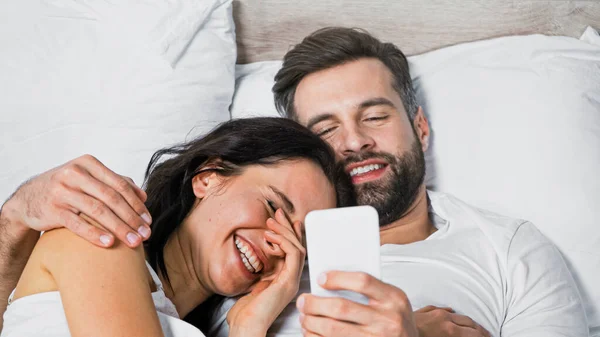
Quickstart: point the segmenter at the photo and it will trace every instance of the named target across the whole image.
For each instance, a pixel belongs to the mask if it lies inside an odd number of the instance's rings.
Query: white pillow
[[[515,217],[531,220],[562,252],[579,286],[593,336],[600,336],[600,227],[596,226],[600,218],[600,40],[596,31],[589,28],[580,40],[564,37],[549,37],[538,35],[501,38],[459,45],[409,58],[418,99],[429,117],[432,130],[431,148],[426,154],[428,169],[426,182],[429,188],[449,192],[477,206]],[[276,115],[271,92],[274,76],[282,62],[238,66],[235,98],[231,110],[233,118],[262,112],[266,115]]]
[[[280,116],[275,107],[272,89],[274,82],[274,76],[281,67],[282,61],[266,61],[235,66],[235,90],[232,104],[230,109],[232,118],[246,118],[256,116],[265,116],[276,117]]]
[[[231,0],[216,0],[196,2],[170,0],[146,2],[142,11],[142,4],[133,1],[80,3],[73,0],[49,3],[10,0],[0,2],[0,94],[0,198],[3,202],[25,179],[86,153],[93,154],[117,173],[130,176],[140,185],[147,164],[154,150],[179,142],[203,132],[230,118],[228,109],[233,95],[236,49]],[[124,24],[125,18],[129,18],[131,24]]]

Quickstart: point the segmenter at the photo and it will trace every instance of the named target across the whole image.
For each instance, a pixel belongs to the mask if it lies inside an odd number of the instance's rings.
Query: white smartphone
[[[329,297],[343,297],[360,303],[367,304],[368,300],[364,295],[349,291],[328,291],[318,285],[317,279],[321,273],[333,270],[344,271],[355,271],[367,273],[380,280],[380,242],[378,213],[372,206],[358,206],[351,207],[312,211],[306,216],[305,226],[311,293],[318,296]]]

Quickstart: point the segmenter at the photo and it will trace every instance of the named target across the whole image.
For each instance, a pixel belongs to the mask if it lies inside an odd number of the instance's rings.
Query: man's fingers
[[[114,237],[110,234],[91,224],[81,217],[71,212],[63,210],[58,213],[63,225],[68,229],[86,240],[100,247],[110,247],[114,242]]]
[[[448,307],[438,307],[431,305],[430,305],[417,310],[416,311],[416,312],[421,313],[425,313],[438,309],[444,310],[450,313],[454,313],[454,311],[452,308]]]
[[[481,336],[489,337],[490,335],[488,331],[484,328],[471,319],[470,317],[457,314],[450,314],[450,318],[452,322],[462,327],[470,328],[477,331]]]
[[[329,318],[317,316],[301,314],[300,318],[301,326],[308,333],[319,336],[336,337],[345,337],[364,336],[366,332],[362,331],[362,326]]]
[[[374,300],[380,303],[384,303],[389,302],[396,306],[402,307],[409,303],[406,294],[400,289],[385,283],[366,273],[360,272],[330,271],[319,276],[318,283],[324,288],[328,290],[350,290],[367,296],[370,300]]]
[[[116,191],[109,186],[98,180],[86,171],[75,173],[67,184],[73,189],[78,189],[91,197],[93,202],[88,199],[88,209],[77,208],[78,210],[87,214],[95,220],[114,233],[121,239],[123,231],[131,229],[145,239],[149,238],[150,232],[150,227],[140,216],[137,211],[131,208],[130,203],[136,201],[127,201],[124,195]],[[113,214],[119,217],[122,222],[111,221],[110,223],[105,223],[106,217],[103,220],[102,215],[107,213]],[[120,223],[126,224],[130,229],[120,228]],[[104,205],[111,211],[106,213]],[[137,202],[141,202],[136,196]],[[130,235],[130,240],[134,238]],[[71,206],[75,206],[72,202]],[[137,206],[146,208],[143,206]],[[112,231],[115,230],[119,232]]]
[[[92,225],[97,228],[103,228],[115,234],[119,239],[132,248],[138,246],[142,241],[141,236],[135,232],[117,216],[113,213],[111,209],[102,202],[84,193],[79,193],[71,190],[67,190],[64,195],[65,201],[71,205],[80,212],[82,216],[86,216],[83,220],[88,224]],[[68,227],[73,231],[75,229]]]
[[[120,194],[128,203],[131,208],[149,225],[151,221],[150,215],[143,202],[138,195],[137,191],[139,188],[120,175],[113,172],[92,156],[85,155],[79,159],[83,164],[85,169],[96,179],[105,184]]]
[[[336,320],[345,321],[353,323],[367,325],[375,320],[376,314],[373,308],[344,298],[336,297],[320,297],[308,294],[304,294],[298,298],[296,303],[300,312],[306,315],[328,317]]]
[[[457,327],[452,336],[469,337],[489,337],[489,335],[485,334],[483,334],[479,331],[470,327],[456,326]]]
[[[128,181],[142,202],[146,202],[147,198],[147,194],[143,189],[136,185],[134,181],[130,177],[124,176],[120,176],[123,178]]]

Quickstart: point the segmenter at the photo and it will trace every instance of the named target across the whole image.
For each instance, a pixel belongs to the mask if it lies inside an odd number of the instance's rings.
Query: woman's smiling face
[[[280,269],[284,261],[280,250],[265,240],[264,233],[269,230],[266,225],[267,219],[274,217],[275,210],[282,208],[290,223],[303,222],[307,213],[312,210],[336,207],[336,194],[334,188],[318,165],[305,159],[283,161],[269,166],[253,165],[244,168],[242,174],[231,177],[223,177],[214,172],[201,173],[193,179],[193,188],[198,201],[185,220],[181,229],[183,236],[188,238],[193,259],[192,263],[197,276],[204,287],[214,293],[227,296],[233,296],[249,292],[258,281],[270,277]]]

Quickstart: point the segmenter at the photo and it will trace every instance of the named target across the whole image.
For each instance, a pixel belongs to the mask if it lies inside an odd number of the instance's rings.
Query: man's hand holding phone
[[[301,314],[300,318],[304,336],[325,336],[329,337],[344,336],[446,337],[490,337],[489,332],[468,317],[455,313],[451,308],[425,307],[414,312],[407,295],[400,289],[379,279],[380,272],[379,233],[378,215],[375,209],[369,206],[361,206],[310,212],[305,222],[309,268],[311,283],[311,294],[304,294],[297,299],[297,307]]]
[[[418,336],[411,305],[405,293],[398,288],[380,281],[380,258],[379,223],[377,211],[371,206],[352,207],[317,211],[308,214],[305,222],[311,290],[312,295],[304,294],[297,301],[297,306],[301,313],[301,322],[305,336],[393,336],[414,337]]]
[[[319,283],[321,287],[332,291],[345,290],[360,293],[368,298],[368,304],[362,304],[342,297],[320,297],[309,294],[302,295],[297,301],[297,306],[301,314],[301,324],[304,330],[304,336],[390,336],[415,337],[419,336],[416,326],[411,305],[406,295],[401,289],[385,283],[366,273],[356,272],[330,271],[319,277]]]

